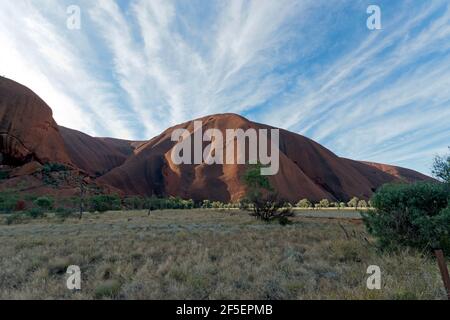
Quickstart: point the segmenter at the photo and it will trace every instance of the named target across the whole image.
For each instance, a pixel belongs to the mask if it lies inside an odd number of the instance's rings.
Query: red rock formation
[[[92,137],[81,132],[63,127],[59,126],[59,130],[63,138],[66,150],[72,161],[76,166],[93,176],[100,176],[110,171],[110,170],[123,164],[129,156],[133,154],[137,142],[107,138],[98,138]]]
[[[48,162],[53,162],[69,164],[71,163],[70,159],[65,150],[64,143],[62,138],[59,133],[58,127],[52,117],[52,110],[47,106],[45,102],[29,89],[11,80],[0,77],[0,151],[3,164],[21,165],[33,160],[43,163]]]
[[[130,158],[121,166],[100,178],[102,182],[109,184],[130,194],[150,195],[151,194],[177,196],[199,200],[206,199],[226,201],[238,201],[245,193],[245,187],[241,178],[246,166],[234,164],[216,165],[174,165],[170,156],[174,143],[170,140],[173,130],[183,128],[193,132],[193,122],[188,122],[169,129],[159,136],[140,146]],[[401,176],[386,172],[366,163],[340,158],[327,149],[307,138],[285,130],[280,130],[280,171],[270,179],[282,198],[293,201],[305,198],[315,201],[325,198],[332,200],[347,200],[354,196],[368,198],[382,184],[398,180]],[[222,114],[202,118],[204,132],[208,129],[213,128],[221,130],[224,135],[226,129],[271,129],[272,127],[252,122],[240,116],[232,114]],[[430,178],[410,170],[402,169],[406,172],[415,173],[408,176],[415,178],[407,180],[425,180]]]
[[[388,174],[395,177],[404,182],[408,182],[409,183],[422,180],[427,180],[431,181],[435,179],[433,179],[413,170],[405,168],[384,164],[375,163],[371,162],[363,162],[366,164]]]
[[[32,91],[19,84],[4,78],[0,78],[0,149],[2,164],[11,174],[10,179],[0,183],[0,189],[11,188],[22,180],[28,183],[29,189],[44,192],[73,194],[78,189],[75,182],[65,181],[60,184],[65,187],[51,188],[43,183],[38,172],[41,164],[52,162],[68,164],[71,171],[70,180],[77,181],[79,169],[94,177],[101,176],[93,182],[103,189],[126,194],[145,195],[177,196],[199,200],[205,199],[227,201],[237,201],[245,195],[246,189],[242,179],[247,166],[235,164],[213,165],[174,165],[170,155],[175,143],[170,140],[174,129],[183,128],[193,132],[193,121],[187,122],[168,129],[160,135],[146,142],[134,142],[116,139],[92,137],[77,131],[58,126],[53,119],[51,109]],[[432,179],[414,171],[387,165],[362,162],[341,158],[317,143],[307,138],[285,130],[280,130],[280,169],[277,175],[269,177],[282,198],[293,202],[305,198],[316,201],[326,198],[333,200],[346,200],[354,196],[368,198],[382,184],[394,181],[404,181],[408,182]],[[208,129],[218,129],[225,135],[226,129],[272,129],[272,127],[256,123],[234,114],[221,114],[202,118],[204,132]]]

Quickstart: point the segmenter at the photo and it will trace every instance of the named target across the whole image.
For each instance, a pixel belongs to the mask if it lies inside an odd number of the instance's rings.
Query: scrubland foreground
[[[405,250],[397,253],[383,253],[378,251],[359,219],[336,219],[296,217],[291,225],[268,224],[252,219],[247,213],[238,211],[191,210],[153,211],[149,217],[145,211],[111,212],[103,214],[85,214],[82,221],[72,217],[64,221],[51,217],[16,225],[0,225],[0,299],[442,299],[446,297],[435,260],[418,252]],[[66,270],[69,265],[79,265],[82,273],[82,289],[73,293],[66,286]],[[382,290],[369,290],[366,285],[368,265],[377,265],[381,268]]]

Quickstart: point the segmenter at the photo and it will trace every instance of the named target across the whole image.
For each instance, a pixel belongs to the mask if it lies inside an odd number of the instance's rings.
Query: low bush
[[[293,216],[292,206],[288,207],[284,206],[287,202],[282,200],[272,186],[267,176],[261,175],[261,164],[253,165],[248,168],[243,178],[248,190],[246,196],[248,207],[245,209],[251,212],[250,215],[258,219],[266,222],[279,221],[282,226],[288,224],[289,218]]]
[[[421,250],[442,248],[446,253],[450,253],[450,224],[449,191],[444,184],[422,183],[411,184],[389,184],[382,187],[374,195],[371,201],[375,211],[366,213],[362,213],[365,225],[370,233],[376,237],[381,248],[390,249],[397,249],[401,247],[413,247]]]
[[[49,262],[48,269],[50,274],[64,274],[69,266],[71,265],[71,263],[70,259],[66,257],[64,258],[59,257],[53,259]]]
[[[360,208],[367,208],[368,206],[367,202],[364,200],[360,200],[359,202],[358,200],[358,204],[357,207]]]
[[[49,197],[38,197],[34,202],[34,204],[38,207],[43,210],[49,210],[53,209],[54,202],[53,198]]]
[[[151,209],[153,210],[176,209],[192,209],[196,206],[195,205],[194,201],[191,199],[187,200],[176,197],[164,198],[159,198],[153,197],[149,199],[148,200]]]
[[[312,203],[307,199],[303,199],[299,201],[296,205],[297,207],[302,208],[308,208],[312,207]]]
[[[44,211],[40,208],[32,208],[25,212],[27,216],[28,216],[34,219],[41,218],[45,216]]]
[[[104,212],[112,210],[120,210],[122,209],[120,196],[115,195],[98,195],[90,197],[89,202],[89,211],[92,212]]]
[[[69,169],[64,164],[56,163],[48,163],[43,166],[42,171],[45,175],[46,174],[53,172],[57,172],[66,171]]]
[[[9,178],[9,172],[7,171],[0,171],[0,180],[5,180]]]
[[[55,216],[59,218],[64,219],[68,218],[74,214],[75,210],[70,208],[69,208],[60,207],[55,210]]]
[[[348,207],[357,209],[358,208],[359,198],[357,197],[353,197],[347,204]]]
[[[17,202],[19,201],[19,197],[18,196],[15,192],[11,191],[3,191],[5,192],[0,192],[0,212],[5,213],[10,213],[14,211],[16,207]]]
[[[11,225],[19,223],[23,221],[24,219],[24,215],[19,213],[15,213],[7,216],[5,221],[6,225]]]
[[[135,197],[129,197],[125,198],[123,202],[124,206],[124,209],[127,209],[140,210],[145,208],[145,204],[146,202],[144,198],[137,196],[133,196]]]
[[[121,283],[117,280],[106,280],[95,288],[95,290],[94,295],[96,299],[113,298],[117,298],[120,292],[121,288]]]
[[[324,199],[319,202],[319,207],[322,208],[328,208],[330,207],[330,203],[328,199]]]

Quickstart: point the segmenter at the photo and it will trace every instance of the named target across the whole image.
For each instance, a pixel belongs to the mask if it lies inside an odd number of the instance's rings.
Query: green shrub
[[[45,216],[44,211],[40,208],[32,208],[27,211],[26,210],[26,215],[34,219],[41,218]]]
[[[5,180],[9,178],[9,172],[7,171],[0,171],[0,180]]]
[[[280,216],[277,220],[278,220],[278,223],[282,226],[284,226],[293,224],[293,223],[288,217],[284,216]]]
[[[290,202],[286,201],[282,204],[283,209],[284,208],[293,209],[294,207]]]
[[[328,199],[323,199],[319,202],[319,206],[322,208],[326,208],[330,207],[330,203]]]
[[[23,219],[23,214],[16,213],[14,214],[8,215],[6,218],[6,224],[9,225],[16,224],[22,221]]]
[[[121,200],[119,196],[115,195],[98,195],[90,197],[89,202],[89,211],[94,212],[104,212],[112,210],[121,210]]]
[[[184,209],[193,209],[195,206],[195,204],[193,200],[191,199],[187,200],[183,200],[183,203]]]
[[[119,281],[115,280],[106,280],[95,288],[94,295],[96,299],[111,298],[117,298],[119,294],[121,289],[121,285]]]
[[[31,194],[25,194],[24,196],[24,200],[34,202],[38,197],[38,196]]]
[[[367,208],[368,206],[367,202],[364,200],[360,200],[359,202],[358,200],[358,204],[357,207],[362,208]]]
[[[17,194],[11,191],[3,191],[5,192],[0,192],[0,212],[5,213],[10,213],[14,211],[16,207],[16,205],[19,200],[19,198]]]
[[[124,199],[124,205],[126,209],[130,209],[139,210],[143,209],[145,206],[145,199],[141,197],[137,196],[133,196],[135,197],[128,197]]]
[[[359,199],[358,197],[354,197],[347,203],[348,207],[357,209],[358,207]]]
[[[69,266],[71,265],[71,262],[69,258],[65,258],[57,257],[59,258],[54,258],[50,261],[48,265],[48,269],[50,274],[64,274]]]
[[[56,172],[67,171],[68,169],[64,164],[56,163],[48,163],[43,166],[42,171],[45,175],[46,174],[53,172]]]
[[[163,209],[163,204],[162,199],[156,197],[146,198],[146,209],[155,210],[159,210]]]
[[[211,203],[211,208],[215,209],[219,209],[224,207],[224,204],[222,202],[218,201],[215,201]]]
[[[308,208],[312,207],[312,206],[311,202],[307,199],[303,199],[299,201],[296,205],[297,207],[302,208]]]
[[[450,154],[448,154],[444,156],[439,156],[435,157],[432,169],[432,173],[437,179],[450,185]],[[449,149],[450,151],[450,146]]]
[[[194,206],[194,201],[190,199],[191,200],[186,200],[176,197],[171,197],[167,199],[163,199],[163,201],[162,201],[164,204],[162,209],[192,209]]]
[[[377,238],[381,248],[394,249],[405,246],[424,249],[440,248],[449,253],[450,218],[449,195],[448,189],[443,184],[427,183],[416,183],[414,184],[392,184],[384,185],[373,197],[371,202],[374,208],[374,212],[362,213],[365,224],[369,232]]]
[[[74,210],[69,208],[60,207],[56,209],[55,214],[56,217],[64,219],[68,218],[74,214]]]
[[[55,163],[48,163],[43,166],[41,171],[43,176],[43,181],[46,185],[51,186],[56,189],[65,178],[63,177],[57,177],[60,175],[55,175],[52,173],[57,173],[62,172],[64,177],[69,169],[69,168],[64,165],[65,164]]]
[[[207,200],[203,200],[201,207],[205,209],[210,208],[212,207],[211,202],[212,201]]]
[[[252,208],[252,204],[250,203],[249,199],[245,198],[243,200],[242,198],[238,204],[238,208],[241,210],[247,210],[247,211],[251,209]]]
[[[47,197],[38,197],[34,202],[34,204],[43,210],[50,210],[53,208],[54,202],[53,198]]]
[[[271,184],[267,176],[261,175],[261,169],[264,167],[260,164],[250,165],[244,175],[243,180],[247,188],[246,198],[248,201],[249,206],[246,210],[251,211],[250,215],[265,222],[280,221],[282,225],[288,224],[287,223],[288,218],[294,215],[290,204],[286,208],[286,201],[281,200],[275,189]]]

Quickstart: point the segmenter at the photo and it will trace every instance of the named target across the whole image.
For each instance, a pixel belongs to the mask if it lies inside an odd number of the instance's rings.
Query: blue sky
[[[447,151],[450,140],[450,3],[446,0],[423,1],[419,0],[335,0],[261,0],[245,1],[179,0],[94,1],[90,0],[17,0],[0,2],[0,74],[27,85],[42,97],[52,108],[57,123],[97,136],[108,136],[132,139],[149,139],[171,125],[212,113],[235,112],[254,120],[287,129],[310,137],[343,157],[394,164],[429,173],[433,156]],[[371,3],[381,7],[382,30],[368,30],[366,9]],[[74,4],[81,8],[81,30],[70,30],[66,27],[67,7]]]

